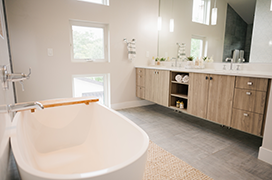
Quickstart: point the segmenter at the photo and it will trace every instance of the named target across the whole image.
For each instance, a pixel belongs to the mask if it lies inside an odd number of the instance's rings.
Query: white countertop
[[[183,67],[181,68],[177,67],[173,67],[155,66],[134,66],[137,68],[153,69],[162,70],[166,70],[180,72],[185,72],[189,73],[191,72],[196,73],[215,74],[221,75],[238,76],[252,77],[267,78],[271,78],[272,80],[272,69],[270,72],[266,71],[254,71],[238,70],[240,71],[234,70],[230,70],[214,69],[210,69],[206,68],[202,69],[186,69]]]

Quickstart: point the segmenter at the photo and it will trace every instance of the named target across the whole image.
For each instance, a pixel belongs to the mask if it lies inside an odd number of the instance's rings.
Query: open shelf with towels
[[[185,75],[189,76],[189,73],[171,71],[170,84],[170,96],[169,100],[170,100],[169,104],[170,108],[183,112],[187,112],[187,107],[189,99],[188,98],[189,82],[185,82],[181,81],[178,82],[176,76],[179,75],[182,77],[187,76]],[[183,108],[180,108],[180,106],[176,104],[183,102]]]

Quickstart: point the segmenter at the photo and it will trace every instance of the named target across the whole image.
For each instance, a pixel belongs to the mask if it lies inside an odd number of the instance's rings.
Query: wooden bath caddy
[[[92,97],[78,97],[76,98],[71,98],[55,99],[51,100],[39,101],[44,107],[44,108],[48,108],[62,106],[72,105],[79,104],[83,104],[89,105],[89,103],[96,102],[100,101],[99,100],[98,98]],[[31,109],[31,112],[35,112],[35,109]]]

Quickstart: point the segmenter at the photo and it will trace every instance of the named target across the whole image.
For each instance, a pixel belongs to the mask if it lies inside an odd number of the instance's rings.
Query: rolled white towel
[[[178,75],[175,76],[175,80],[180,83],[182,82],[182,80],[183,76],[178,74]]]
[[[185,83],[189,83],[189,77],[190,76],[186,75],[182,78],[182,82]]]

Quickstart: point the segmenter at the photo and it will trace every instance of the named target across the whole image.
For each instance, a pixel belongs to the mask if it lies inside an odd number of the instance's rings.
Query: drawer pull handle
[[[249,92],[246,92],[247,95],[251,95],[253,93]]]
[[[244,112],[244,116],[247,117],[250,115],[246,113],[245,114]]]
[[[142,76],[139,76],[140,79]]]
[[[253,82],[248,82],[247,84],[250,86],[254,85],[253,84]]]

